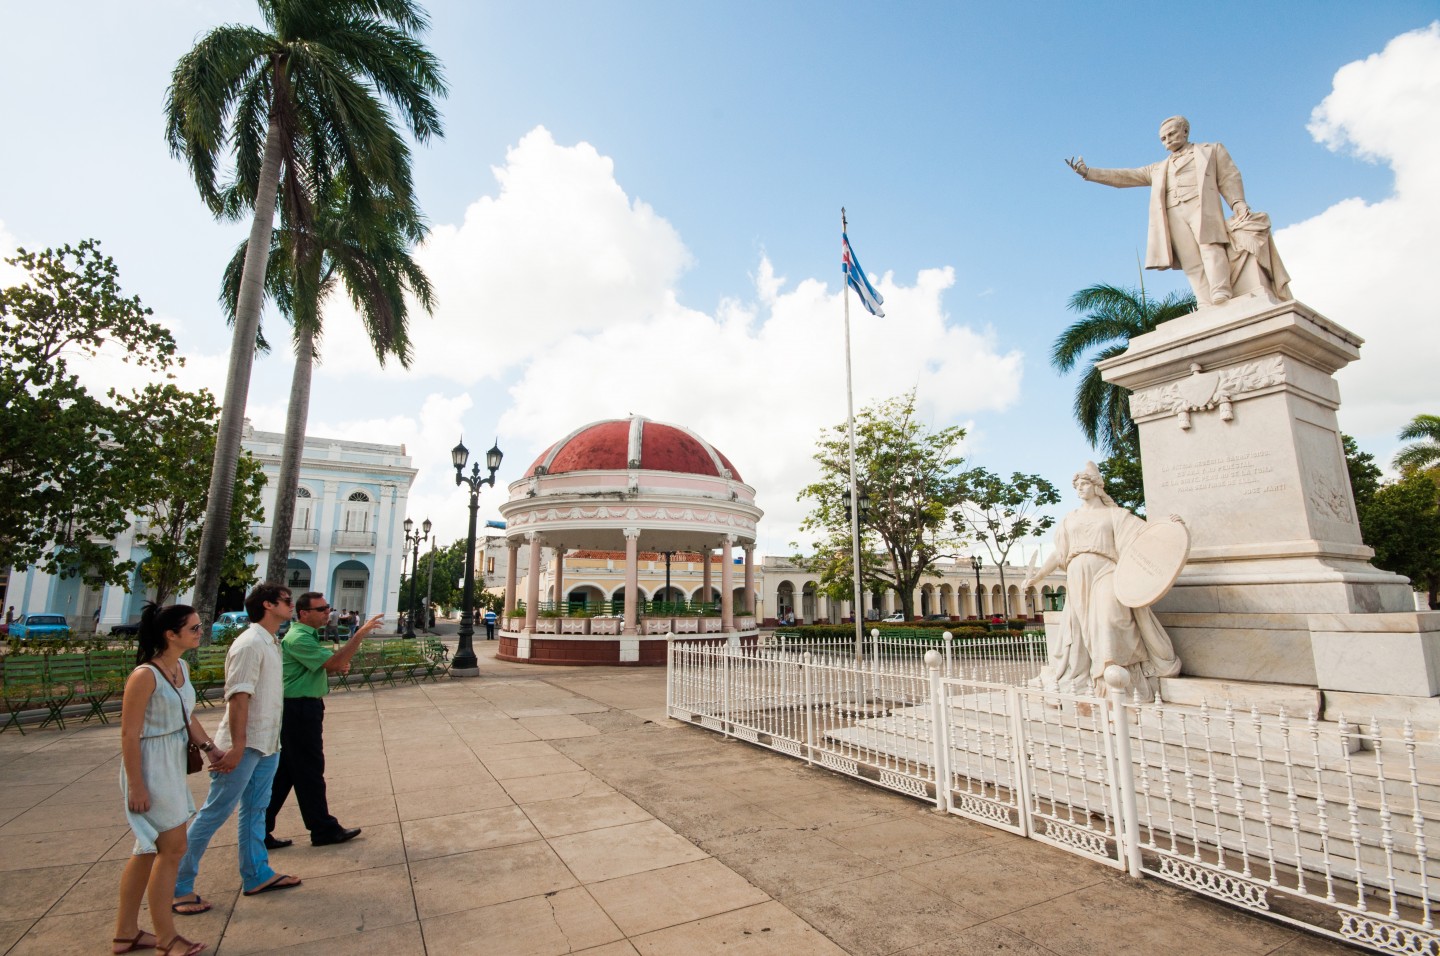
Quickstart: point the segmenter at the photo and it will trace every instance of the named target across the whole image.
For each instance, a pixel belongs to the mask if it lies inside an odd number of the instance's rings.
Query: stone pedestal
[[[1361,541],[1336,415],[1340,400],[1334,373],[1359,357],[1360,338],[1303,305],[1256,292],[1166,323],[1155,331],[1132,339],[1126,352],[1101,364],[1102,378],[1131,390],[1131,410],[1139,430],[1149,517],[1180,514],[1193,533],[1189,562],[1173,589],[1156,607],[1190,676],[1314,685],[1324,689],[1417,696],[1440,695],[1440,613],[1416,613],[1408,581],[1369,565],[1372,550]]]

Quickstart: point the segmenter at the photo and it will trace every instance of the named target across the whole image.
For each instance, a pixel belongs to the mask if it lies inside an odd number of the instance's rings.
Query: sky
[[[446,543],[465,534],[467,495],[454,485],[449,450],[461,436],[476,455],[496,441],[505,453],[496,488],[481,492],[481,519],[496,518],[507,486],[551,443],[586,422],[635,414],[687,426],[721,449],[758,494],[761,554],[793,554],[817,436],[846,417],[839,228],[843,205],[856,254],[886,299],[883,320],[851,306],[855,408],[914,389],[927,425],[963,425],[966,465],[1039,474],[1068,490],[1069,476],[1098,453],[1086,444],[1070,410],[1078,374],[1058,375],[1048,363],[1051,342],[1072,320],[1067,297],[1092,283],[1138,284],[1149,191],[1109,189],[1079,180],[1062,161],[1080,154],[1093,166],[1139,166],[1161,158],[1158,122],[1177,112],[1190,118],[1194,141],[1224,142],[1242,172],[1250,207],[1270,214],[1296,298],[1366,339],[1360,362],[1340,372],[1340,427],[1385,464],[1399,446],[1397,433],[1416,413],[1436,413],[1439,306],[1425,284],[1440,255],[1440,2],[1306,3],[1211,2],[1202,8],[1121,3],[891,3],[446,0],[429,4],[429,44],[446,69],[445,138],[415,149],[415,183],[432,231],[416,254],[437,291],[436,313],[411,319],[416,354],[410,368],[379,367],[347,302],[328,302],[310,413],[310,435],[403,444],[419,471],[408,508]],[[0,8],[0,250],[37,249],[97,237],[119,266],[122,284],[173,331],[187,360],[179,383],[221,393],[231,339],[216,300],[221,270],[249,225],[215,222],[163,140],[163,100],[174,63],[216,24],[259,21],[254,2],[153,0],[138,5],[79,0]],[[282,348],[257,359],[246,413],[257,428],[282,432],[292,361]],[[84,369],[95,388],[144,382],[110,355]],[[1181,272],[1145,272],[1147,294],[1187,288]],[[282,318],[266,310],[268,336],[286,342]]]

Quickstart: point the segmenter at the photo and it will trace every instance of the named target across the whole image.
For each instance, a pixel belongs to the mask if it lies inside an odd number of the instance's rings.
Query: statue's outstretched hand
[[[1088,168],[1082,156],[1076,156],[1065,160],[1066,164],[1074,171],[1083,178],[1087,177]]]

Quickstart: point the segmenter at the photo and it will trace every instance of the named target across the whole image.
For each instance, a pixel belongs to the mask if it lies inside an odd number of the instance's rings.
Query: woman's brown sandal
[[[143,950],[156,948],[158,944],[158,938],[148,931],[140,929],[133,938],[123,938],[117,937],[112,939],[112,952],[117,955]],[[146,936],[151,936],[152,942],[145,943],[141,940]],[[115,946],[124,946],[124,949],[116,949]]]
[[[157,948],[157,956],[197,956],[208,948],[208,944],[193,942],[177,934],[167,945]],[[184,949],[177,950],[177,946],[184,945]]]

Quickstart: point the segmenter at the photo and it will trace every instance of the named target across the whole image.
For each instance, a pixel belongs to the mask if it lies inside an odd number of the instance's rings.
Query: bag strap
[[[157,681],[163,678],[165,683],[173,690],[180,702],[181,709],[184,722],[182,729],[187,732],[187,743],[188,741],[188,733],[190,726],[190,721],[189,716],[185,709],[183,698],[178,689],[157,665],[151,661],[146,664],[152,667],[156,672],[158,676]]]

